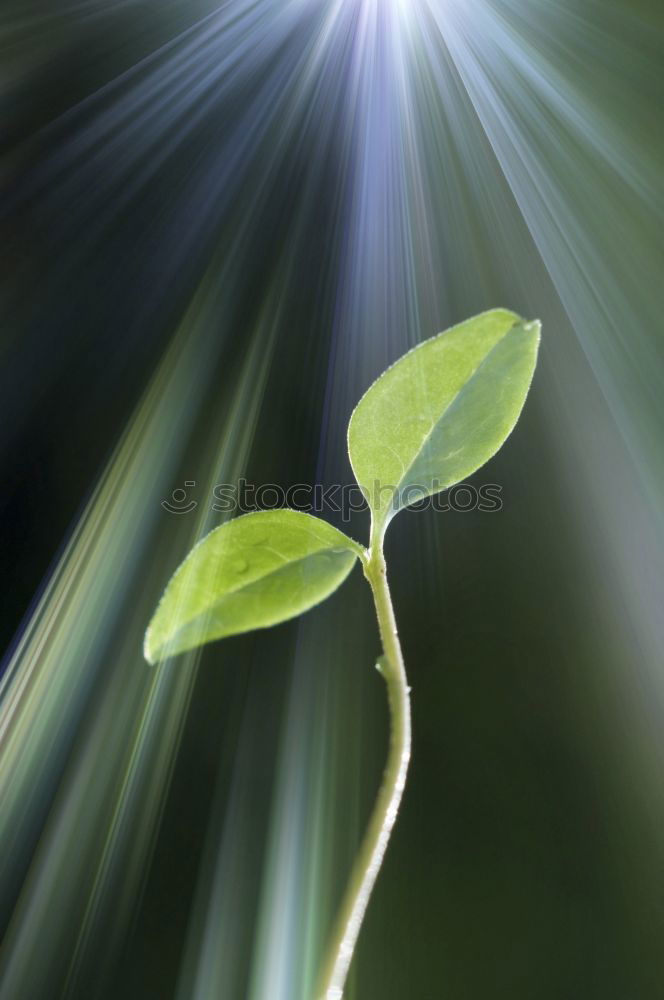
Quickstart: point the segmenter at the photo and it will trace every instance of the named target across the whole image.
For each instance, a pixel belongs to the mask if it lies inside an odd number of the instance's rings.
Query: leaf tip
[[[539,340],[542,324],[540,319],[535,319],[533,320],[523,322],[523,329],[528,332],[533,332]]]
[[[151,635],[151,626],[148,626],[145,633],[143,645],[143,654],[145,659],[149,665],[154,666],[157,662],[159,658],[157,651],[153,647]]]

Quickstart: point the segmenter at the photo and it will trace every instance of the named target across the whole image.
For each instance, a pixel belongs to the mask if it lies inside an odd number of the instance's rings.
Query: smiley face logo
[[[194,510],[198,505],[196,501],[192,500],[187,501],[187,488],[196,487],[196,481],[185,481],[184,485],[185,489],[181,488],[177,488],[173,491],[169,500],[162,500],[161,505],[165,510],[171,513],[182,514],[188,513]]]

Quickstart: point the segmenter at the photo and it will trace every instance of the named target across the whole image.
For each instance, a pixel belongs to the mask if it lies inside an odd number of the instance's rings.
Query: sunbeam
[[[378,781],[386,736],[373,616],[357,582],[300,621],[148,668],[142,657],[143,633],[157,595],[192,544],[230,512],[214,503],[220,483],[350,484],[345,432],[352,407],[377,374],[415,344],[465,317],[500,304],[543,321],[543,357],[522,423],[485,475],[501,492],[501,514],[408,514],[401,539],[394,538],[395,595],[414,682],[414,780],[359,947],[345,999],[502,996],[656,999],[661,965],[659,900],[664,628],[663,384],[660,312],[662,143],[657,123],[661,20],[648,0],[249,0],[47,4],[10,2],[0,19],[7,128],[2,150],[2,451],[6,467],[6,658],[0,687],[0,1000],[134,1000],[311,1000],[322,950]],[[366,513],[330,507],[323,515],[366,542]],[[192,508],[175,511],[163,502],[184,484]]]

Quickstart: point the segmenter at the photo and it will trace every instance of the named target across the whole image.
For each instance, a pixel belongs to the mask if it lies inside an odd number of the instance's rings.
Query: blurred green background
[[[379,646],[369,592],[358,570],[331,600],[298,620],[150,668],[142,659],[142,633],[166,581],[196,539],[221,519],[211,490],[220,483],[350,484],[344,433],[352,407],[372,379],[410,346],[471,315],[499,304],[543,321],[543,344],[535,381],[520,424],[499,455],[470,481],[501,486],[501,511],[404,512],[389,529],[386,554],[413,694],[414,749],[405,800],[359,943],[347,993],[349,1000],[569,1000],[656,1000],[664,994],[663,599],[661,228],[662,5],[648,0],[298,0],[45,3],[9,0],[0,17],[2,92],[2,344],[3,672],[0,684],[0,995],[1,999],[309,1000],[321,948],[380,779],[388,740],[384,685],[373,667]],[[173,514],[161,505],[185,485],[193,510]],[[368,516],[360,511],[348,530],[366,541]]]

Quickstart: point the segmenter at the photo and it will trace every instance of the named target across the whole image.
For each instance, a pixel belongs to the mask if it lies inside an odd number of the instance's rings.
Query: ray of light
[[[207,506],[188,519],[159,521],[159,500],[194,460],[202,492],[242,474],[250,457],[266,389],[292,336],[288,309],[303,290],[302,262],[311,256],[321,321],[279,363],[299,365],[302,385],[323,396],[316,477],[324,483],[349,480],[344,433],[350,409],[373,376],[418,340],[499,301],[545,321],[544,369],[532,411],[545,428],[515,442],[503,468],[520,489],[523,530],[533,530],[525,505],[536,489],[520,468],[541,464],[561,490],[559,521],[578,542],[569,566],[588,589],[578,604],[594,621],[606,660],[588,665],[589,685],[615,684],[605,716],[622,727],[612,754],[634,753],[626,772],[643,780],[633,795],[653,795],[654,830],[663,696],[658,584],[662,577],[661,344],[656,338],[658,259],[657,151],[648,152],[649,123],[613,115],[602,89],[622,100],[612,72],[653,80],[652,49],[637,15],[618,8],[602,21],[594,1],[580,10],[565,0],[340,0],[221,3],[44,128],[37,138],[48,152],[11,191],[9,212],[31,213],[54,238],[47,287],[23,338],[6,347],[7,437],[27,414],[25,384],[50,298],[112,243],[119,222],[149,205],[128,270],[138,268],[150,289],[131,328],[118,334],[127,364],[140,353],[144,317],[157,311],[193,260],[206,260],[206,273],[15,645],[0,685],[0,881],[6,933],[0,965],[1,1000],[24,996],[26,982],[44,997],[54,982],[63,998],[106,996],[139,906],[197,676],[197,655],[147,671],[140,656],[142,630],[161,585],[190,545],[214,521]],[[245,704],[239,694],[231,712],[238,748],[219,743],[216,779],[175,988],[179,1000],[248,997],[252,1000],[309,1000],[318,960],[342,880],[364,822],[378,768],[361,764],[385,743],[379,683],[370,671],[377,639],[353,583],[335,603],[296,627],[294,646],[278,654],[292,669],[274,727],[257,743],[267,690],[258,642]],[[448,585],[442,565],[449,524],[429,520],[405,530],[421,566],[402,597],[422,603]],[[226,319],[247,289],[246,273],[267,244],[269,281],[248,330],[235,331]],[[76,354],[78,337],[66,333],[33,378],[36,393],[46,390]],[[222,365],[235,365],[231,392],[217,402],[213,377]],[[268,804],[252,777],[269,756],[274,786]],[[518,531],[509,520],[495,552],[507,560]],[[71,17],[93,16],[95,4],[72,8]],[[279,215],[280,201],[295,206],[286,223]],[[324,233],[311,235],[321,217],[332,220]]]

